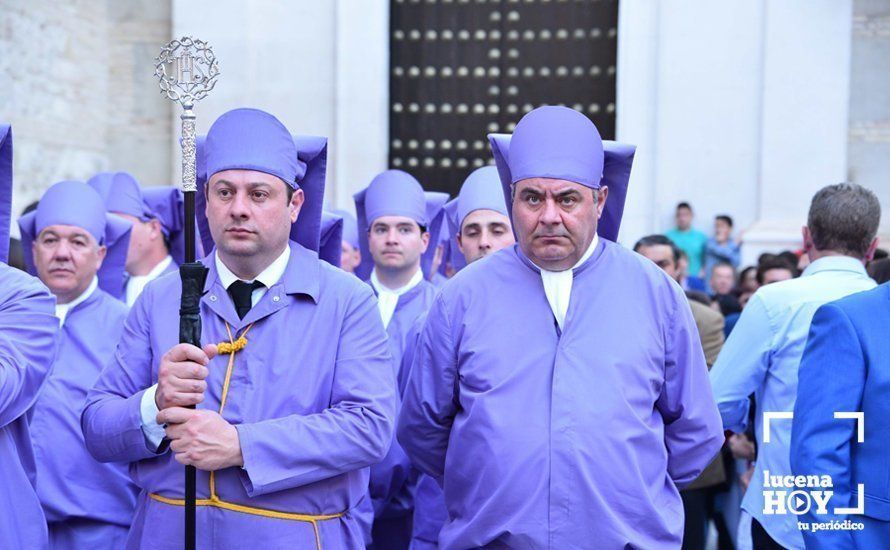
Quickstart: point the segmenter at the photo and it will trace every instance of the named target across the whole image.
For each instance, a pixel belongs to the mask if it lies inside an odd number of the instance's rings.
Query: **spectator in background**
[[[757,266],[748,266],[742,270],[739,276],[738,289],[741,293],[749,292],[753,294],[760,286],[757,276]]]
[[[743,309],[748,300],[759,287],[757,276],[757,266],[747,266],[740,274],[737,289],[738,300]]]
[[[756,278],[759,286],[765,286],[777,282],[792,279],[796,277],[796,272],[794,264],[789,263],[785,256],[780,255],[778,256],[771,256],[764,259],[758,266],[756,270]]]
[[[727,262],[720,262],[712,266],[709,282],[711,295],[715,298],[722,295],[727,295],[731,294],[735,287],[736,274],[735,267],[731,264]]]
[[[687,254],[677,246],[679,253],[679,260],[677,266],[677,281],[685,291],[693,291],[705,294],[707,293],[707,285],[701,277],[689,275],[689,260]]]
[[[701,278],[704,259],[705,249],[708,239],[706,234],[691,227],[694,215],[690,203],[682,202],[677,205],[675,215],[676,227],[665,233],[667,237],[686,254],[689,264],[686,274],[691,278]]]
[[[765,411],[790,413],[794,410],[797,393],[798,369],[814,313],[823,304],[854,293],[874,288],[875,284],[866,273],[864,264],[872,255],[877,244],[876,234],[880,219],[880,204],[872,192],[856,184],[843,183],[822,188],[813,198],[803,233],[805,248],[812,262],[801,277],[761,287],[750,300],[711,371],[711,381],[725,429],[742,434],[748,422],[749,396],[755,393],[756,409],[755,422],[758,453],[755,469],[741,507],[753,517],[751,531],[754,548],[805,548],[796,514],[772,514],[765,504],[764,475],[783,476],[792,474],[789,458],[791,434],[791,422],[773,422],[769,429],[770,441],[764,445],[763,415]]]
[[[800,259],[807,256],[802,249],[799,254],[793,251],[786,250],[779,253],[777,257],[784,259],[792,268],[792,278],[799,277],[803,270],[809,264],[809,260],[803,261]],[[803,268],[798,266],[803,265]]]
[[[728,263],[734,268],[738,268],[740,261],[740,244],[733,240],[732,236],[733,222],[732,218],[727,215],[719,215],[715,217],[714,230],[714,236],[708,240],[705,249],[705,265],[706,277],[710,278],[713,267],[720,263]]]

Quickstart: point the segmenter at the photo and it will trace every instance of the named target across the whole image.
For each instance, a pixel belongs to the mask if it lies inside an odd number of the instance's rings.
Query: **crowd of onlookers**
[[[683,549],[696,550],[705,548],[709,523],[716,527],[719,548],[800,548],[804,542],[784,517],[763,515],[763,471],[790,473],[789,458],[802,464],[805,453],[790,449],[790,423],[772,429],[782,435],[783,443],[773,443],[764,450],[762,434],[756,431],[757,419],[765,410],[790,412],[796,408],[797,374],[813,314],[821,304],[890,281],[890,259],[874,238],[881,210],[875,196],[865,189],[848,183],[825,188],[814,196],[800,249],[760,254],[755,265],[741,265],[743,240],[733,233],[733,219],[727,215],[716,215],[711,236],[693,227],[693,207],[685,201],[676,206],[674,229],[638,240],[633,249],[651,260],[681,285],[689,300],[711,376],[712,385],[728,436],[723,452],[693,484],[681,492],[686,520]],[[843,367],[832,374],[831,365],[822,365],[830,376],[844,377]],[[855,219],[844,218],[850,211],[859,213]],[[764,288],[782,281],[789,281],[780,286]],[[843,406],[828,399],[832,407]]]
[[[674,227],[663,234],[676,250],[678,256],[676,277],[690,299],[696,300],[719,310],[725,318],[725,335],[729,334],[748,300],[758,288],[773,283],[799,277],[810,262],[803,248],[760,254],[755,265],[742,266],[741,257],[742,239],[734,234],[734,222],[731,216],[723,214],[715,216],[711,236],[693,226],[694,212],[689,202],[681,202],[676,207]],[[890,281],[890,252],[879,247],[866,267],[870,276],[879,284]]]

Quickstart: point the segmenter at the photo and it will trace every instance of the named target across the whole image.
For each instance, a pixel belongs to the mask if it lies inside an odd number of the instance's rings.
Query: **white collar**
[[[165,258],[158,263],[149,273],[144,276],[146,278],[150,281],[160,276],[169,266],[173,262],[173,258],[168,254]],[[130,278],[136,278],[140,276],[133,276]]]
[[[245,282],[259,281],[268,289],[278,282],[283,276],[286,270],[290,256],[290,247],[286,246],[283,252],[265,269],[252,280],[246,280]],[[228,289],[230,285],[239,279],[224,263],[220,258],[218,252],[215,252],[215,265],[220,282],[225,289]]]
[[[65,304],[56,304],[56,316],[59,318],[60,326],[64,325],[65,320],[70,310],[88,299],[98,287],[98,277],[95,275],[92,281],[84,292],[76,298],[70,302]]]
[[[132,307],[138,297],[149,282],[157,278],[172,264],[173,260],[171,256],[167,255],[164,259],[157,264],[150,272],[145,275],[132,275],[127,279],[125,293],[126,302],[128,306]]]
[[[561,273],[572,273],[574,269],[578,268],[588,260],[592,255],[596,248],[598,244],[599,239],[597,234],[594,234],[594,238],[588,248],[582,256],[571,269],[566,270],[558,272],[545,270],[546,269],[540,268],[543,276],[544,272],[545,273],[553,275]]]
[[[370,281],[377,294],[378,307],[384,327],[387,328],[394,314],[400,296],[406,293],[415,287],[423,281],[423,275],[422,271],[419,267],[408,283],[402,287],[394,290],[386,287],[381,283],[377,276],[376,267],[371,274]]]
[[[560,329],[563,327],[569,304],[573,282],[573,271],[590,259],[598,244],[598,235],[595,234],[593,239],[587,250],[572,268],[557,272],[541,269],[541,274],[545,295]]]
[[[397,289],[391,289],[382,284],[377,275],[376,268],[372,270],[370,278],[371,283],[377,292],[378,294],[389,293],[397,296],[401,296],[415,287],[422,282],[423,278],[422,269],[418,268],[415,273],[406,285]]]

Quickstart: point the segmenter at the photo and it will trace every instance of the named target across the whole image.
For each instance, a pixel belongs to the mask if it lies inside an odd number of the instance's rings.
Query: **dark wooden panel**
[[[485,135],[492,132],[511,132],[516,122],[529,110],[544,104],[562,104],[582,111],[594,121],[604,139],[613,139],[615,126],[615,77],[618,0],[391,0],[390,39],[390,166],[406,170],[416,176],[428,190],[446,191],[455,196],[464,178],[475,168],[492,161]]]

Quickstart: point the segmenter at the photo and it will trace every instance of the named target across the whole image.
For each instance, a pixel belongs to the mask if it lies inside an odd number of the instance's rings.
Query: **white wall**
[[[693,202],[699,228],[710,232],[713,215],[730,213],[745,236],[745,262],[752,262],[761,250],[796,247],[811,195],[822,186],[846,179],[850,57],[851,2],[847,0],[804,0],[729,2],[662,0],[624,0],[620,3],[617,108],[617,138],[639,146],[621,239],[627,245],[644,235],[670,228],[675,204],[683,199]]]
[[[173,0],[173,36],[191,35],[209,42],[219,62],[221,73],[217,87],[196,107],[199,133],[205,133],[216,117],[230,109],[245,106],[261,108],[275,114],[293,133],[323,135],[330,138],[327,198],[335,206],[352,208],[351,194],[368,183],[375,174],[385,168],[388,136],[387,117],[388,87],[388,9],[381,9],[382,2],[357,2],[349,0],[295,0],[284,2],[269,0]],[[174,177],[180,177],[178,159],[173,167]],[[177,159],[178,146],[172,145]],[[179,134],[177,122],[174,133]]]

